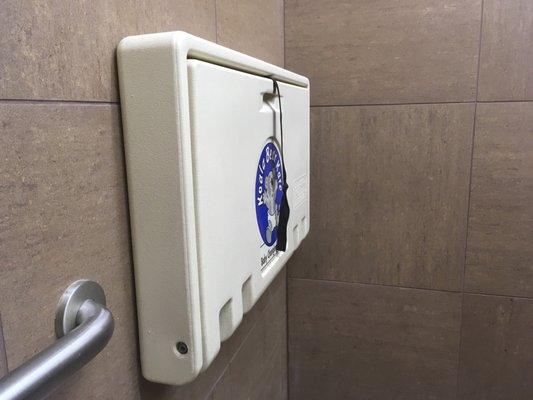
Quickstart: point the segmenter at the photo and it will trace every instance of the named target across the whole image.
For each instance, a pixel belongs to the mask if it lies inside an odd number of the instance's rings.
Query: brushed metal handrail
[[[88,280],[79,280],[70,285],[61,298],[56,315],[56,334],[60,338],[51,345],[4,377],[0,381],[0,400],[37,400],[44,399],[48,396],[70,376],[96,356],[106,345],[112,336],[114,328],[114,322],[112,314],[105,306],[105,296],[101,287],[95,282]]]

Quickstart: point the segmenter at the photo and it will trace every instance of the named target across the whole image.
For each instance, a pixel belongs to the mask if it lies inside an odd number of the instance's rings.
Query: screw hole
[[[187,354],[188,352],[188,347],[186,343],[182,342],[178,342],[176,345],[176,347],[177,351],[181,354]]]

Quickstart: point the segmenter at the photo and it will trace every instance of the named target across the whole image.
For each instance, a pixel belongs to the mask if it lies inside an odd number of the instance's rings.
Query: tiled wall
[[[451,399],[516,400],[533,398],[533,90],[533,3],[529,0],[417,0],[389,1],[285,0],[285,66],[310,77],[312,96],[311,233],[289,265],[289,395],[292,400],[335,399],[387,400],[392,399]]]
[[[116,323],[115,333],[110,343],[100,355],[70,380],[53,399],[154,399],[284,399],[287,395],[285,273],[281,274],[231,339],[224,345],[215,363],[192,384],[178,388],[148,383],[141,378],[138,357],[135,310],[119,100],[117,85],[115,50],[118,40],[127,35],[180,29],[281,65],[284,60],[283,1],[183,0],[163,0],[31,1],[5,0],[0,7],[0,215],[0,310],[9,368],[14,368],[54,341],[53,319],[57,300],[69,283],[80,278],[96,279],[104,286]],[[3,345],[0,339],[0,376],[4,371]]]

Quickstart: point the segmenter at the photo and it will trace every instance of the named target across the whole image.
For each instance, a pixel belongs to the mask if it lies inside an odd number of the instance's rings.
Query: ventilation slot
[[[252,284],[251,275],[244,283],[242,286],[242,291],[243,311],[244,313],[248,312],[252,307],[254,302],[252,290]]]
[[[223,341],[227,339],[231,335],[233,331],[232,316],[232,299],[229,299],[221,309],[219,315],[220,336],[220,340]]]

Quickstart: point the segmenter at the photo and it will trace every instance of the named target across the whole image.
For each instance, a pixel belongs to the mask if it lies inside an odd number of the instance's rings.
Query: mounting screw
[[[177,351],[181,354],[187,354],[188,352],[188,347],[186,343],[182,342],[178,342],[176,345],[176,347]]]

